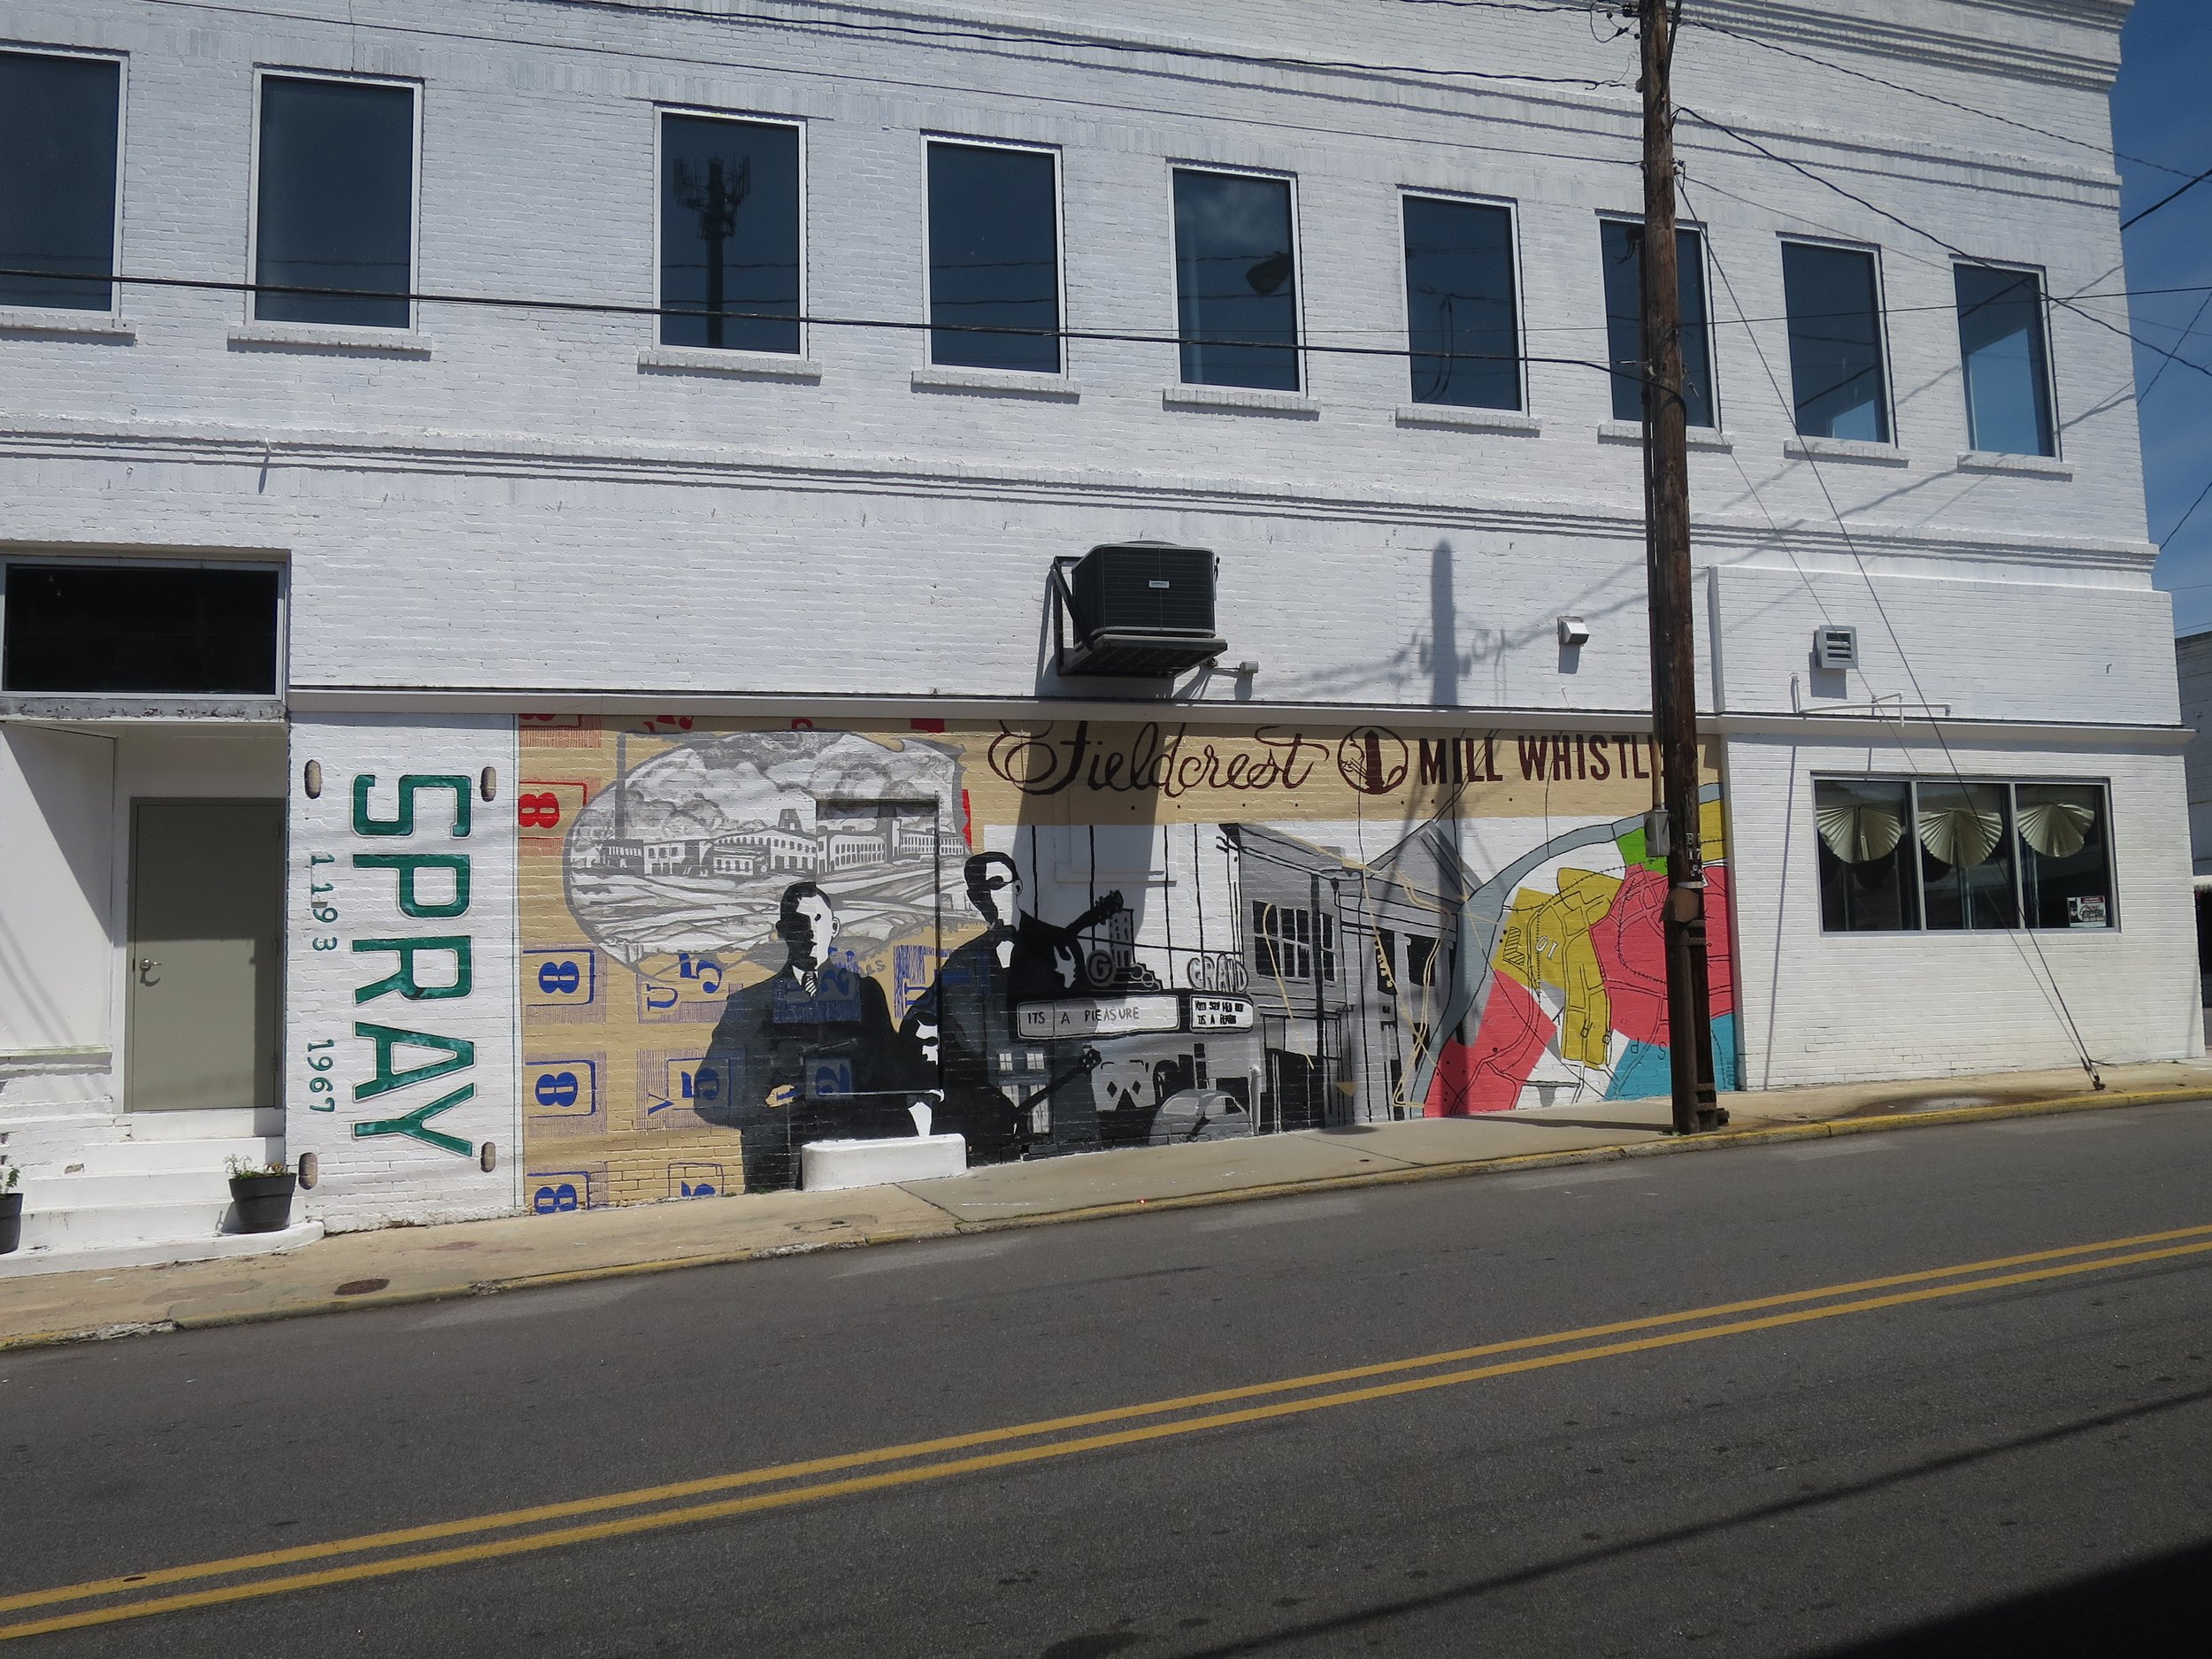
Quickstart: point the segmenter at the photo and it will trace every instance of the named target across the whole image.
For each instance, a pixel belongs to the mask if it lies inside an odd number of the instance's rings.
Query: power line
[[[2183,176],[2183,169],[2121,152],[2094,140],[2085,140],[2044,128],[1841,64],[1789,48],[1700,18],[1685,19],[1686,24],[1717,33],[1754,46],[1931,102],[1981,119],[1988,120],[2177,176]]]
[[[2208,178],[2212,178],[2212,167],[2197,174],[2158,201],[2141,210],[2121,222],[2120,229],[2124,232],[2137,223],[2171,203]]]
[[[963,335],[989,334],[1031,338],[1169,346],[1189,344],[1270,349],[1316,354],[1401,359],[1415,357],[1464,361],[1521,362],[1589,368],[1610,373],[1616,365],[1601,359],[1419,348],[1325,344],[1304,339],[1243,339],[1227,336],[1036,327],[965,322],[945,324],[929,320],[833,316],[803,312],[721,310],[604,301],[556,300],[442,292],[306,287],[219,280],[115,274],[99,277],[0,267],[0,277],[67,278],[71,280],[193,291],[404,301],[413,303],[643,318],[675,317],[774,322],[894,332],[946,332]]]
[[[1932,242],[1957,258],[1973,264],[1988,264],[1936,234],[1858,195],[1807,165],[1786,157],[1736,129],[1685,105],[1677,105],[1681,113],[1740,142],[1763,157],[1783,165],[1880,217]],[[2050,302],[2159,356],[2171,357],[2183,365],[2212,379],[2212,367],[2171,353],[2062,296],[2053,295]]]
[[[2212,480],[2208,480],[2205,487],[2185,511],[2158,544],[2161,553],[2177,536],[2208,497],[2212,497]]]
[[[1816,457],[1804,457],[1832,517],[1903,668],[1927,726],[1934,734],[1952,779],[1963,790],[1968,785],[1940,722],[1934,716],[1935,704],[1928,700],[1900,635]],[[2026,964],[2028,952],[2021,947],[2020,937],[2024,933],[2043,973],[2037,987],[2055,1007],[2085,1071],[2096,1087],[2103,1088],[2103,1081],[2033,928],[2016,923],[2004,930]],[[1791,403],[1755,331],[1744,330],[1785,414],[1793,413]],[[1815,590],[1785,538],[1782,543],[1809,592]],[[1717,255],[1714,260],[1732,305],[1736,295]],[[1744,478],[1763,513],[1773,519],[1747,472]],[[1815,591],[1815,603],[1825,617],[1825,609]],[[1686,198],[1688,182],[1682,183]]]

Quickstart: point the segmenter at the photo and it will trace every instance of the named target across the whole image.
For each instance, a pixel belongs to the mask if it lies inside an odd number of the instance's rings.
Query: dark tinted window
[[[1510,212],[1502,207],[1408,196],[1403,204],[1411,397],[1416,402],[1511,410],[1521,407],[1518,327]]]
[[[1797,430],[1802,435],[1886,442],[1890,441],[1874,258],[1869,252],[1785,242],[1783,262]]]
[[[0,274],[0,304],[101,311],[111,309],[120,66],[113,61],[18,53],[0,53],[0,272],[41,274]]]
[[[1909,785],[1901,780],[1821,780],[1814,785],[1823,927],[1827,932],[1917,929],[1920,920]]]
[[[1971,448],[1978,450],[2047,456],[2055,454],[2040,281],[2035,273],[1961,264],[1954,268]]]
[[[928,152],[931,358],[941,365],[1056,373],[1060,367],[1056,214],[1055,163],[1048,153],[933,142]]]
[[[661,174],[661,340],[665,344],[795,354],[801,349],[799,130],[789,126],[670,114],[663,116]]]
[[[5,688],[12,692],[273,695],[276,690],[278,574],[274,570],[143,569],[114,566],[14,565],[4,572],[4,640],[0,644]]]
[[[1180,170],[1174,176],[1174,216],[1182,380],[1187,383],[1293,390],[1299,388],[1295,281],[1290,185],[1286,180]]]
[[[1601,221],[1601,246],[1608,315],[1609,356],[1614,368],[1611,383],[1614,419],[1638,422],[1642,419],[1641,257],[1642,225],[1624,221]],[[1687,423],[1692,426],[1711,427],[1716,425],[1712,391],[1710,334],[1701,233],[1693,228],[1678,229],[1678,292]]]
[[[256,246],[257,319],[345,326],[407,327],[411,319],[414,96],[409,88],[272,76],[263,80]]]
[[[1960,783],[1940,785],[1924,783],[1916,786],[1916,832],[1922,845],[1922,884],[1927,927],[1943,930],[2009,928],[2018,926],[2009,792],[2001,784]]]

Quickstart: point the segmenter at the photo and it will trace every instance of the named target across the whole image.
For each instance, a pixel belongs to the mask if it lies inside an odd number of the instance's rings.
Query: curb
[[[1347,1190],[1742,1148],[1883,1132],[2212,1100],[2212,1087],[2096,1093],[2032,1101],[1768,1125],[1615,1146],[1377,1171],[1162,1198],[1120,1201],[1069,1210],[977,1221],[951,1220],[942,1230],[904,1228],[860,1235],[520,1275],[387,1294],[326,1298],[275,1307],[0,1337],[0,1354],[165,1333],[214,1329],[366,1309],[401,1307],[803,1255]]]

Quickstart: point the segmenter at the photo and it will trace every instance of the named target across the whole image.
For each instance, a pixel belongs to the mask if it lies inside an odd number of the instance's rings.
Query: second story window
[[[1954,267],[1970,448],[1976,450],[2049,457],[2056,453],[2040,278],[2033,272],[1961,264]]]
[[[1886,381],[1879,297],[1875,259],[1870,251],[1806,243],[1784,242],[1783,259],[1789,345],[1797,431],[1801,435],[1889,443],[1892,440]]]
[[[659,253],[662,344],[795,354],[802,349],[801,169],[800,131],[796,125],[665,113],[661,123]]]
[[[1510,410],[1522,408],[1518,319],[1511,211],[1501,206],[1408,194],[1402,200],[1412,402]]]
[[[262,79],[254,248],[255,319],[350,326],[407,328],[411,325],[415,185],[415,91],[411,86],[269,74]]]
[[[1642,417],[1642,224],[1610,219],[1601,223],[1613,417],[1617,421],[1640,421]],[[1701,234],[1694,228],[1680,227],[1677,233],[1679,305],[1687,425],[1709,428],[1717,426],[1713,392],[1711,342]]]
[[[112,310],[120,65],[114,60],[45,54],[0,52],[0,304],[88,311]]]
[[[1300,388],[1292,194],[1287,179],[1179,169],[1173,176],[1175,246],[1182,380],[1184,383],[1296,391]]]
[[[1061,370],[1057,203],[1055,158],[1048,151],[934,141],[928,145],[928,238],[931,361],[936,365],[1056,373]]]

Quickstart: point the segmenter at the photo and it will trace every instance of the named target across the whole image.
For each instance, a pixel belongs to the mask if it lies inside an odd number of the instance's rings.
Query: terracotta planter
[[[296,1173],[287,1171],[280,1174],[231,1177],[229,1185],[235,1211],[236,1231],[246,1234],[283,1231],[289,1224],[291,1208],[297,1180]]]

